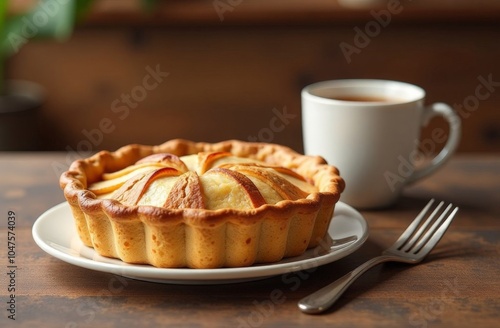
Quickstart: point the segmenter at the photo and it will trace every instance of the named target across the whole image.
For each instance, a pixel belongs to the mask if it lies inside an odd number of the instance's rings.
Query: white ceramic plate
[[[237,268],[199,269],[179,268],[172,269],[141,265],[128,264],[116,259],[108,258],[99,255],[91,248],[84,246],[81,242],[77,234],[69,205],[65,202],[55,206],[44,213],[36,220],[32,231],[34,240],[42,250],[55,257],[68,263],[85,268],[114,274],[140,280],[165,283],[186,284],[219,284],[261,279],[269,277],[312,268],[332,262],[349,255],[360,247],[366,240],[368,236],[368,228],[366,222],[359,212],[342,202],[337,203],[329,229],[329,235],[318,247],[308,250],[302,256],[288,258],[276,263]],[[336,241],[344,239],[340,243]]]

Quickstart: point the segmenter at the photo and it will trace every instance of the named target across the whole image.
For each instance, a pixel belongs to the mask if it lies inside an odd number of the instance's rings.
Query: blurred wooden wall
[[[105,17],[77,28],[73,36],[66,42],[40,41],[29,43],[9,61],[8,74],[10,78],[34,81],[45,88],[47,99],[36,115],[37,137],[28,141],[29,148],[43,150],[85,150],[115,149],[127,143],[157,144],[172,138],[184,138],[209,142],[227,139],[257,140],[282,143],[302,152],[300,105],[300,90],[308,84],[322,80],[346,78],[375,78],[401,80],[422,86],[428,93],[428,103],[440,101],[469,108],[461,113],[463,120],[462,152],[498,152],[500,148],[500,23],[498,19],[471,18],[465,15],[456,19],[426,19],[425,12],[418,15],[393,17],[392,21],[347,60],[339,45],[344,42],[354,45],[357,28],[363,30],[373,16],[351,19],[347,17],[334,21],[323,18],[320,22],[286,21],[252,23],[251,19],[230,23],[217,21],[210,24],[186,21],[182,24],[151,24],[139,22],[127,24],[126,17],[115,24],[105,21]],[[482,78],[498,82],[486,98],[475,103],[473,98]],[[424,133],[424,137],[429,136],[432,129],[442,127],[444,123],[436,119]],[[271,129],[270,122],[277,116],[284,127]],[[161,71],[160,75],[151,74],[151,70]]]

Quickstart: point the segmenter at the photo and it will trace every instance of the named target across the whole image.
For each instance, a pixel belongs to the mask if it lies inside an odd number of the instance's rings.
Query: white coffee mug
[[[347,184],[340,200],[355,207],[364,209],[386,207],[394,203],[398,198],[404,186],[430,174],[443,164],[456,150],[461,135],[461,120],[449,105],[438,103],[424,107],[425,91],[417,86],[401,82],[382,80],[359,79],[318,82],[302,89],[302,116],[304,147],[305,153],[309,155],[320,155],[337,168]],[[421,128],[426,125],[431,118],[438,115],[443,116],[450,126],[448,137],[442,129],[432,130],[430,140],[419,140]],[[440,152],[423,166],[415,166],[415,162],[419,161],[445,140],[446,143]]]

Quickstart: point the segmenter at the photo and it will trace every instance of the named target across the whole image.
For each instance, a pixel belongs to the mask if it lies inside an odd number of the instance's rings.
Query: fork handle
[[[298,305],[302,312],[310,314],[315,314],[323,312],[333,305],[354,281],[368,270],[373,267],[384,262],[392,261],[394,257],[386,255],[382,255],[367,261],[352,271],[326,286],[304,298],[299,301]]]

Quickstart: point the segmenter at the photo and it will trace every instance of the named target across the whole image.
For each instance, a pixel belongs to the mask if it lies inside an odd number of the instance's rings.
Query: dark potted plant
[[[35,112],[44,101],[44,93],[43,88],[35,83],[28,81],[6,79],[6,69],[9,58],[19,52],[24,45],[34,39],[50,38],[63,41],[69,37],[75,23],[89,7],[93,0],[32,0],[28,1],[0,1],[0,150],[25,150],[33,147],[33,141],[27,141],[36,139],[36,129],[33,124],[36,119]]]
[[[32,134],[37,130],[29,124],[35,124],[36,119],[35,112],[44,101],[44,92],[42,87],[30,81],[14,81],[6,79],[6,70],[8,59],[20,51],[25,44],[35,39],[54,39],[63,41],[70,37],[76,23],[80,21],[89,10],[94,0],[28,0],[20,1],[0,0],[0,150],[23,150],[34,148],[27,140],[36,140],[37,136],[27,134]],[[151,10],[158,0],[138,0],[146,10]]]

